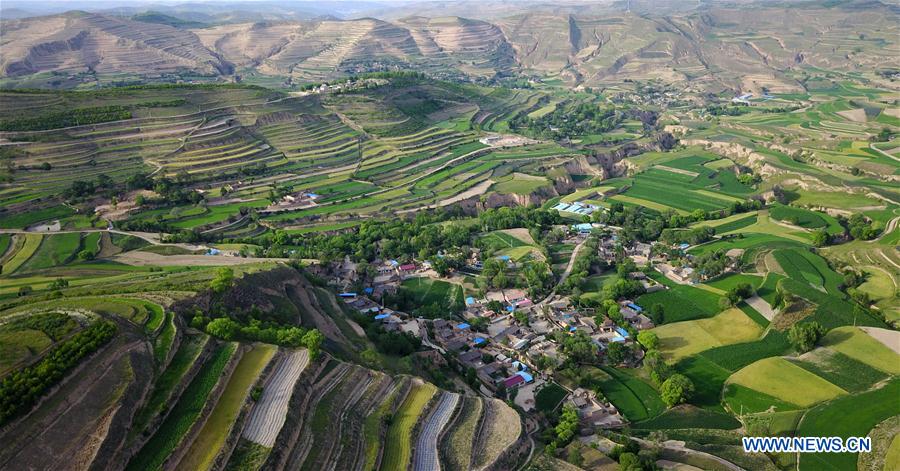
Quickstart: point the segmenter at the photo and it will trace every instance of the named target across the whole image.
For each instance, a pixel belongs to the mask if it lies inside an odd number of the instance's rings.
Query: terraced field
[[[460,398],[458,394],[452,393],[441,393],[439,400],[427,422],[423,424],[416,444],[412,469],[419,471],[441,469],[438,455],[438,438],[452,416]]]
[[[412,457],[410,435],[414,426],[425,409],[425,406],[436,392],[433,386],[426,384],[414,385],[408,396],[395,415],[386,437],[384,454],[381,465],[382,469],[393,470],[400,470],[407,469]]]
[[[284,423],[286,413],[293,390],[293,386],[310,361],[307,350],[302,350],[287,354],[280,359],[263,391],[262,395],[257,403],[253,408],[243,432],[243,438],[268,448],[272,447],[279,432]]]
[[[271,403],[263,416],[258,402],[243,430],[243,436],[229,464],[247,466],[253,469],[284,462],[301,469],[321,469],[335,466],[339,469],[403,469],[408,466],[429,469],[446,466],[445,448],[440,438],[454,434],[460,422],[452,420],[463,401],[479,405],[480,399],[442,391],[420,379],[403,376],[394,377],[346,363],[326,359],[307,366],[300,376],[284,410],[277,408],[283,415],[276,415]],[[480,430],[486,434],[481,442],[469,434],[462,438],[471,452],[488,454],[493,460],[518,438],[518,431],[512,441],[507,439],[510,432],[488,427],[518,428],[518,415],[506,405],[498,402],[494,416],[466,421],[465,430]],[[284,419],[282,428],[261,426],[264,415]],[[288,363],[276,366],[269,384],[286,376]],[[271,386],[263,387],[264,394]],[[501,426],[494,421],[504,421]]]
[[[222,453],[224,444],[232,429],[242,407],[248,399],[251,387],[255,384],[259,375],[277,350],[275,346],[262,344],[255,346],[248,352],[242,355],[215,406],[211,411],[208,418],[179,463],[180,468],[202,470],[210,469],[218,456]]]
[[[209,394],[220,380],[222,373],[232,358],[237,348],[237,344],[232,343],[217,347],[216,351],[191,382],[169,412],[167,416],[153,435],[130,461],[127,469],[161,469],[176,448],[182,441],[184,437],[200,417]]]

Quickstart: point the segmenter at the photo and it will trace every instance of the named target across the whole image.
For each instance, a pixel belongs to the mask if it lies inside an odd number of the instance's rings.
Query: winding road
[[[571,273],[578,255],[589,238],[585,238],[583,241],[576,245],[565,270],[549,295],[536,304],[543,304],[549,301],[556,293],[557,289],[567,278]]]

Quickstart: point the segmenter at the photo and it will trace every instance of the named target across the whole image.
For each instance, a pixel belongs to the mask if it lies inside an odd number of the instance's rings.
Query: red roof
[[[524,378],[520,375],[516,374],[504,380],[504,385],[508,388],[518,385],[524,382]]]
[[[401,270],[408,271],[417,269],[415,264],[403,264],[405,265],[400,265],[399,268]]]

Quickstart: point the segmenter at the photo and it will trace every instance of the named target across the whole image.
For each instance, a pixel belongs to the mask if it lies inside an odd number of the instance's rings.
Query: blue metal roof
[[[390,315],[388,314],[379,314],[374,317],[374,319],[379,320],[381,320],[390,317]]]
[[[521,371],[517,373],[517,374],[522,377],[525,381],[526,383],[529,382],[533,381],[533,376],[527,372]]]
[[[628,303],[627,306],[634,310],[638,312],[642,312],[642,308],[639,306],[633,303]]]
[[[468,296],[470,297],[466,297],[465,300],[466,305],[471,305],[475,303],[475,301],[474,297]]]
[[[461,330],[468,329],[470,326],[470,324],[466,323],[461,323],[456,326],[456,327]]]
[[[616,332],[624,338],[628,338],[629,336],[628,331],[621,327],[616,327]]]
[[[481,337],[476,337],[473,341],[474,344],[477,345],[481,344],[485,342],[485,339]]]

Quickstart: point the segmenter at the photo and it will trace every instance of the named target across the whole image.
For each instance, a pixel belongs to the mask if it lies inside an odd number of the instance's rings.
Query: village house
[[[611,404],[599,400],[594,392],[583,388],[576,388],[567,399],[569,403],[575,407],[581,424],[583,428],[587,429],[588,433],[592,433],[597,428],[604,428],[604,429],[621,427],[625,423],[625,419],[620,415],[618,410]]]

